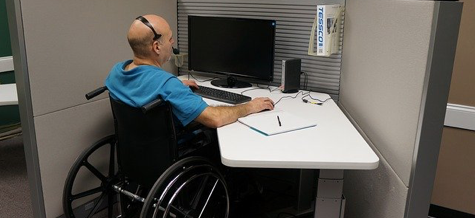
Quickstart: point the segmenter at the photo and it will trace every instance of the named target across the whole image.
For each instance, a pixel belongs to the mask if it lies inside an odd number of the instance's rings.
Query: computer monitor
[[[227,76],[227,79],[213,80],[211,83],[216,86],[231,88],[251,87],[250,82],[240,81],[236,79],[252,79],[261,82],[269,82],[273,80],[275,35],[276,22],[271,20],[219,17],[195,16],[188,16],[188,69],[191,71],[222,74]]]

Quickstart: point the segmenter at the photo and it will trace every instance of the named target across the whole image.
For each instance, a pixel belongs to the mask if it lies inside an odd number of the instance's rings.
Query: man
[[[172,106],[172,112],[177,119],[184,126],[188,125],[192,120],[211,128],[217,128],[236,121],[238,118],[267,109],[272,111],[273,107],[272,99],[267,98],[256,98],[245,104],[233,106],[209,106],[203,101],[201,97],[193,93],[190,88],[198,88],[195,81],[187,80],[181,81],[173,75],[162,69],[163,64],[170,60],[172,52],[172,46],[174,43],[172,32],[168,23],[161,17],[154,15],[145,15],[137,18],[130,27],[127,38],[134,54],[133,60],[117,63],[112,69],[105,83],[109,90],[112,97],[134,107],[140,107],[159,97],[169,102]]]

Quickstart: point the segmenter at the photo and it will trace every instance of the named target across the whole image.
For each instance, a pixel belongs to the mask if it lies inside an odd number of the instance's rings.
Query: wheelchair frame
[[[120,213],[119,217],[136,217],[140,211],[140,217],[185,217],[189,218],[200,217],[208,217],[225,218],[229,217],[230,199],[226,181],[216,166],[204,157],[190,156],[179,159],[173,159],[174,163],[159,175],[152,175],[156,180],[152,187],[144,187],[140,184],[133,182],[122,172],[119,159],[117,127],[116,134],[107,136],[99,140],[79,155],[68,174],[63,191],[63,210],[67,218],[74,218],[81,215],[75,213],[73,207],[74,202],[92,198],[98,195],[86,217],[92,217],[100,210],[103,203],[107,198],[107,210],[109,218],[113,217],[114,212],[113,208],[118,194],[119,198]],[[77,175],[84,167],[88,173],[100,180],[100,186],[80,192],[76,192]],[[106,176],[102,173],[98,166],[94,166],[89,159],[97,151],[103,148],[108,145],[109,164]],[[160,98],[140,108],[144,114],[167,104]],[[91,99],[106,91],[107,87],[102,87],[86,94],[86,99]],[[115,118],[114,114],[115,125],[117,125]]]

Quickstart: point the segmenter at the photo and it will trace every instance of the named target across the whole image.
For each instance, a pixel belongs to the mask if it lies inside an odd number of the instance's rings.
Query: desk
[[[0,106],[9,105],[16,105],[18,104],[18,100],[17,93],[16,84],[2,84],[4,85],[0,85]]]
[[[341,198],[343,183],[343,170],[369,170],[377,168],[379,163],[378,157],[340,109],[333,100],[329,100],[322,105],[303,103],[301,99],[302,93],[295,98],[284,98],[276,105],[275,109],[283,110],[306,119],[310,119],[318,123],[316,127],[270,136],[263,135],[238,122],[217,129],[222,164],[230,167],[269,168],[320,169],[319,185],[318,186],[315,217],[335,218],[343,215],[344,203]],[[282,96],[293,96],[297,94],[284,94],[277,90],[271,93],[267,88],[247,91],[243,94],[253,97],[269,97],[276,103]],[[331,98],[328,94],[312,92],[312,97],[322,99]],[[208,99],[204,99],[209,105],[218,105],[223,103]],[[250,88],[242,89],[222,89],[229,91],[239,93]],[[212,86],[209,82],[198,82],[199,85]],[[334,200],[340,200],[336,204]]]

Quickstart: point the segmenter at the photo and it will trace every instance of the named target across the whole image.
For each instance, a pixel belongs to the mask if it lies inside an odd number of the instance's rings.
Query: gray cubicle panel
[[[302,59],[302,71],[309,74],[308,85],[309,89],[330,94],[334,99],[338,99],[339,91],[341,64],[341,52],[334,54],[329,57],[317,57],[308,55],[308,47],[311,30],[316,14],[316,8],[318,4],[345,4],[345,0],[301,0],[297,1],[291,0],[178,0],[178,43],[181,51],[187,52],[188,48],[188,15],[230,17],[276,20],[276,24],[274,74],[273,85],[281,84],[282,66],[281,61],[287,59],[298,58]],[[180,73],[184,74],[188,73],[188,63],[185,59],[183,67],[180,68]],[[301,76],[301,86],[303,89],[304,76]]]
[[[57,217],[63,214],[61,201],[63,185],[69,170],[78,155],[95,141],[113,132],[113,125],[107,95],[105,94],[88,102],[84,97],[85,93],[102,85],[113,63],[133,58],[126,37],[130,24],[137,16],[150,13],[159,14],[169,21],[172,30],[176,34],[176,1],[159,1],[147,0],[138,2],[125,0],[111,1],[54,1],[14,0],[7,2],[7,9],[12,42],[16,79],[18,87],[20,112],[21,116],[33,208],[34,217]],[[169,65],[164,68],[175,73],[177,69]]]
[[[347,1],[347,7],[340,95],[340,105],[366,137],[379,156],[381,161],[379,168],[373,171],[348,171],[345,175],[345,193],[348,201],[346,214],[351,217],[374,218],[427,217],[439,149],[460,20],[462,4],[458,2],[430,1],[387,1],[371,0],[369,1]]]

